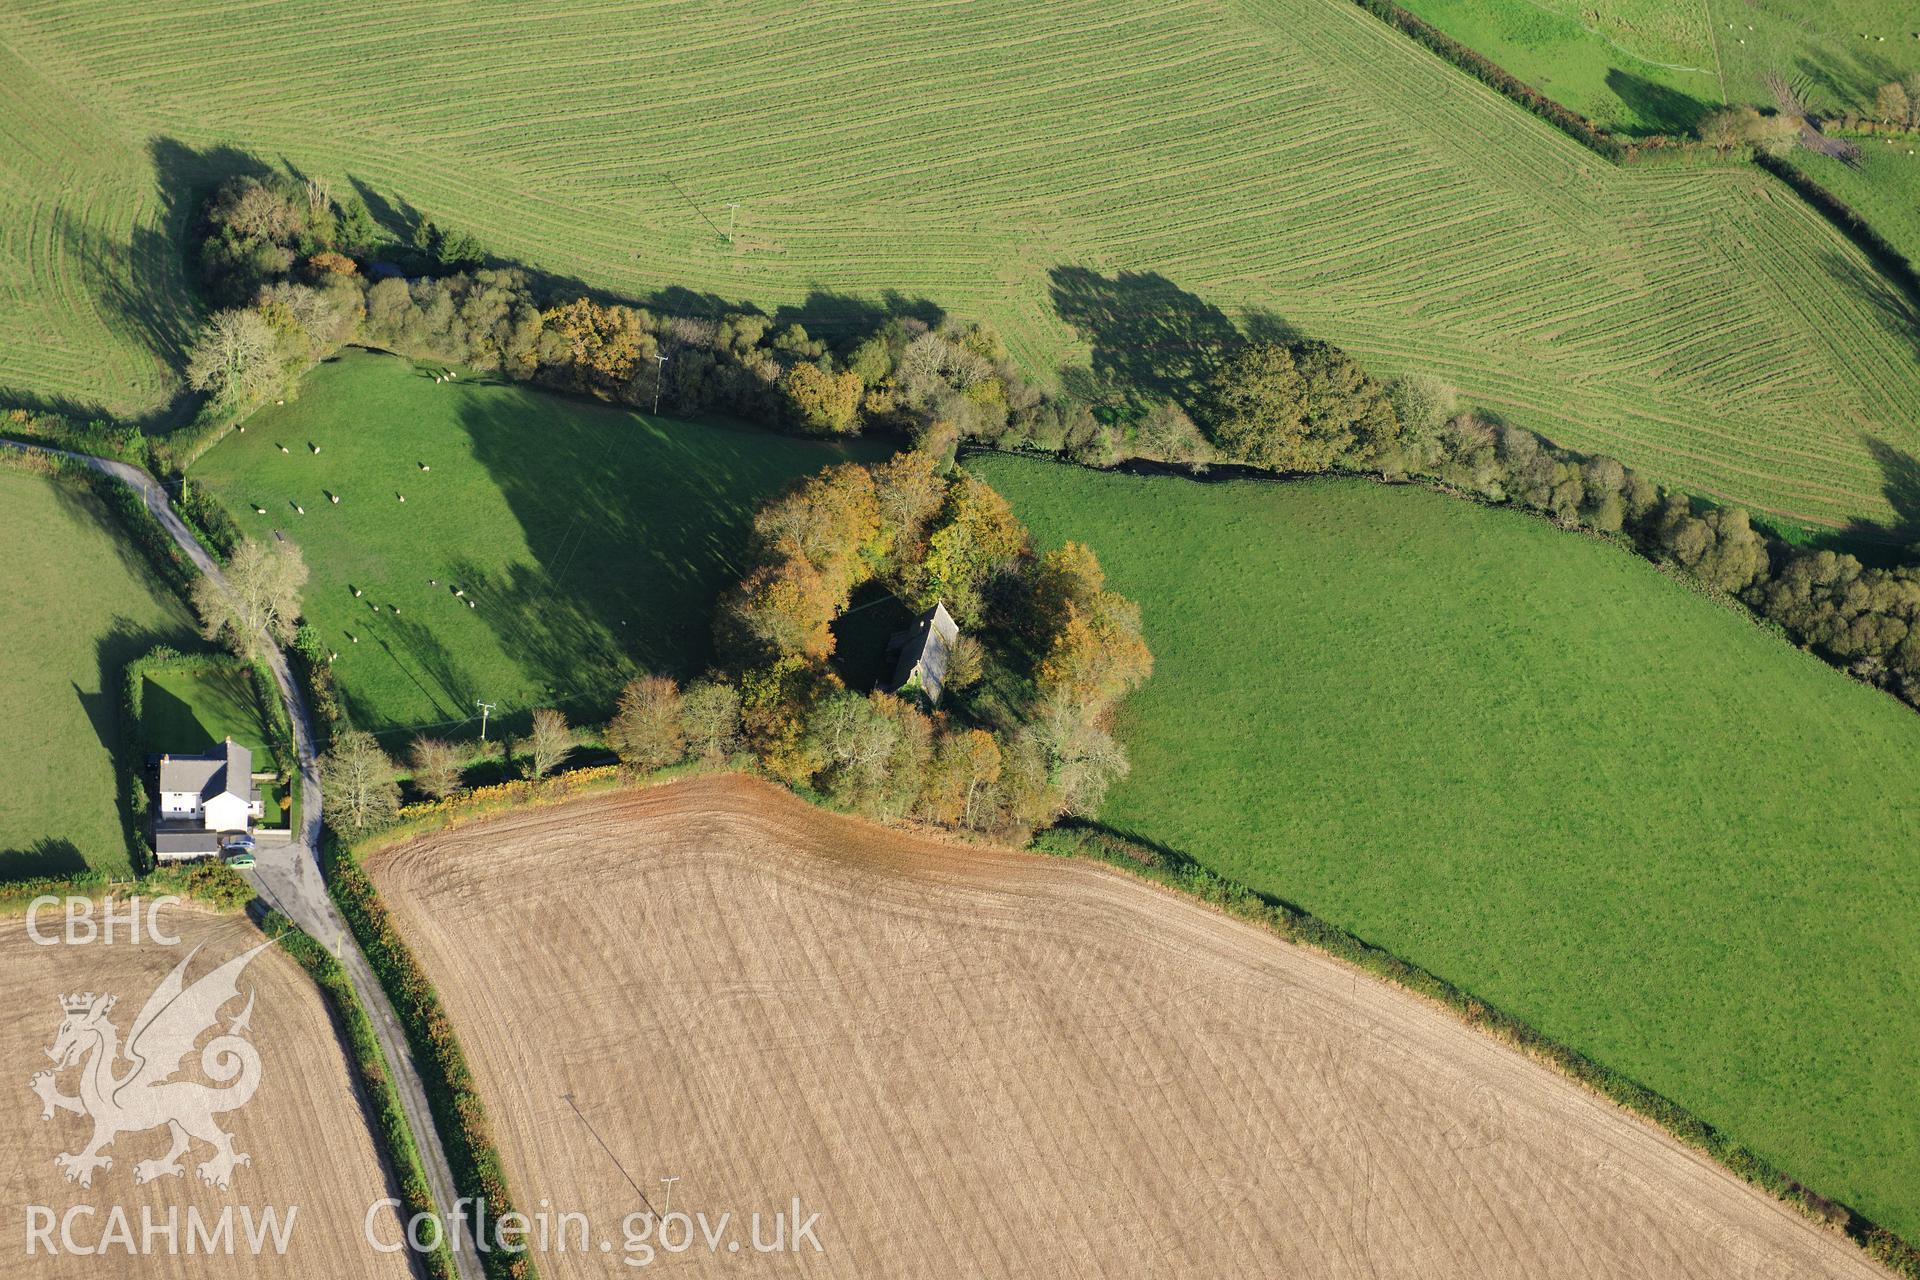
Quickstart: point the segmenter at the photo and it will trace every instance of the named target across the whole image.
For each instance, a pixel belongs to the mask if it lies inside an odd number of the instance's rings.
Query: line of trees
[[[251,284],[254,316],[273,335],[276,378],[349,333],[411,354],[467,364],[570,392],[684,413],[723,413],[803,433],[842,436],[878,429],[910,439],[930,478],[876,471],[871,495],[826,487],[853,506],[846,512],[785,505],[765,518],[791,521],[802,507],[826,525],[761,536],[754,569],[721,625],[739,671],[755,673],[748,704],[791,705],[831,647],[830,622],[859,584],[880,577],[909,601],[943,600],[967,626],[986,616],[999,565],[1022,560],[1006,538],[1010,520],[965,477],[940,478],[961,445],[1040,450],[1099,467],[1142,458],[1195,467],[1227,461],[1274,471],[1344,470],[1431,480],[1486,501],[1524,505],[1560,522],[1629,538],[1641,552],[1737,599],[1847,670],[1920,706],[1912,589],[1920,569],[1868,569],[1852,556],[1795,549],[1760,534],[1737,508],[1718,512],[1652,484],[1611,458],[1575,455],[1523,430],[1457,413],[1450,390],[1426,379],[1379,383],[1345,352],[1323,341],[1253,342],[1203,352],[1186,406],[1134,392],[1103,405],[1049,393],[1020,375],[995,332],[982,325],[894,316],[831,343],[757,313],[688,318],[581,297],[540,300],[525,272],[505,267],[371,281],[359,267],[370,242],[356,202],[333,206],[322,187],[240,179],[209,204],[206,261],[228,297]],[[214,317],[205,354],[211,387],[260,387],[233,364],[233,351],[259,345]],[[848,536],[876,503],[884,514],[880,532],[858,535],[831,555],[814,551],[811,539]],[[297,331],[307,344],[289,358],[285,340]],[[924,514],[937,489],[938,521]],[[1768,168],[1790,169],[1760,151]]]
[[[1562,525],[1625,538],[1646,557],[1678,570],[1715,593],[1732,598],[1850,673],[1920,707],[1920,567],[1872,568],[1847,553],[1794,547],[1755,528],[1745,508],[1712,506],[1648,480],[1617,460],[1558,448],[1528,430],[1456,412],[1452,390],[1428,379],[1412,379],[1383,388],[1350,370],[1302,396],[1296,374],[1261,344],[1252,344],[1222,361],[1207,387],[1201,424],[1215,442],[1249,463],[1294,471],[1338,470],[1427,479],[1485,502],[1530,508]],[[1331,427],[1299,409],[1303,403],[1333,416]]]

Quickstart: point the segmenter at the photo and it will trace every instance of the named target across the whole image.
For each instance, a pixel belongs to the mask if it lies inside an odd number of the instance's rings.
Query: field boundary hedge
[[[1920,306],[1920,275],[1911,261],[1856,210],[1809,175],[1781,157],[1756,150],[1752,159],[1756,165],[1786,185],[1830,222],[1896,284],[1916,306]]]
[[[1521,80],[1490,59],[1449,36],[1391,0],[1353,0],[1361,8],[1411,38],[1439,56],[1609,161],[1619,164],[1627,162],[1629,148],[1608,131]]]
[[[325,996],[358,1072],[358,1083],[376,1120],[375,1136],[399,1188],[406,1220],[431,1218],[440,1222],[419,1150],[369,1016],[338,959],[279,912],[269,909],[260,922],[261,928],[304,969]],[[451,1280],[455,1273],[452,1255],[443,1231],[435,1249],[411,1251],[434,1280]]]
[[[1904,1277],[1920,1278],[1920,1249],[1890,1230],[1821,1195],[1669,1098],[1545,1035],[1519,1019],[1450,982],[1283,899],[1260,892],[1217,873],[1176,850],[1120,833],[1096,823],[1070,820],[1040,833],[1029,848],[1047,856],[1085,858],[1202,901],[1230,916],[1264,928],[1288,942],[1303,945],[1443,1007],[1469,1025],[1611,1101],[1822,1226],[1842,1233],[1874,1260]]]
[[[324,845],[327,884],[397,1013],[414,1056],[459,1194],[477,1201],[476,1231],[483,1226],[481,1215],[496,1222],[515,1209],[502,1159],[491,1130],[484,1103],[440,997],[396,927],[354,850],[329,832]],[[532,1280],[537,1275],[530,1253],[494,1249],[479,1255],[487,1275],[503,1280]]]
[[[1490,59],[1438,29],[1391,0],[1354,0],[1355,4],[1607,160],[1628,167],[1653,156],[1671,164],[1670,156],[1697,154],[1704,146],[1689,139],[1654,135],[1625,142],[1576,111],[1532,87]],[[1884,271],[1915,301],[1920,303],[1920,277],[1913,264],[1853,208],[1788,161],[1757,148],[1745,148],[1753,164],[1782,181]],[[1844,131],[1916,133],[1920,130],[1875,129],[1874,123],[1849,115],[1838,120]]]
[[[179,895],[228,914],[240,911],[256,896],[254,890],[235,870],[219,862],[164,866],[143,874],[119,879],[106,872],[88,871],[65,877],[39,877],[0,882],[0,917],[24,913],[35,898],[46,896],[75,896],[99,899],[127,887]]]

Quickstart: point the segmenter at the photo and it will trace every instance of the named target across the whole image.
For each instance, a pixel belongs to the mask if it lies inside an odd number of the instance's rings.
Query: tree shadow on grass
[[[0,393],[10,403],[84,420],[98,418],[132,423],[148,431],[162,431],[188,420],[200,399],[185,389],[183,377],[187,353],[203,310],[204,299],[189,254],[200,209],[219,184],[237,175],[265,176],[271,167],[245,152],[225,145],[199,149],[163,135],[147,145],[160,206],[158,218],[133,228],[124,241],[109,236],[66,208],[56,209],[53,229],[60,255],[77,264],[111,332],[144,348],[174,375],[176,386],[167,403],[140,415],[117,418],[100,403],[73,397],[41,397],[8,389]]]
[[[538,695],[587,717],[606,715],[621,683],[640,669],[691,679],[712,660],[711,619],[720,593],[740,578],[752,515],[765,500],[798,478],[839,460],[880,458],[888,451],[883,445],[840,446],[718,424],[648,421],[628,411],[555,399],[550,412],[528,402],[529,391],[466,406],[462,417],[476,458],[488,469],[513,515],[534,563],[498,568],[499,558],[448,548],[448,561],[473,599],[477,615]]]
[[[23,848],[0,850],[0,883],[40,878],[67,878],[88,870],[88,864],[72,841],[62,838],[44,837]]]
[[[1110,278],[1085,267],[1059,265],[1050,270],[1052,302],[1058,315],[1090,343],[1092,387],[1113,382],[1152,397],[1165,397],[1190,409],[1221,356],[1243,341],[1241,330],[1218,308],[1157,273],[1121,271]]]
[[[1611,68],[1606,75],[1606,85],[1634,114],[1640,123],[1639,127],[1623,130],[1629,133],[1690,134],[1712,105],[1674,88],[1618,68]]]

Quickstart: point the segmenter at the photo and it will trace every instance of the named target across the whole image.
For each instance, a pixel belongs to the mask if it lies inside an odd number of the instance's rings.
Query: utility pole
[[[737,210],[740,202],[729,202],[728,206],[730,213],[729,226],[727,236],[730,247],[734,244],[735,236],[735,225]]]
[[[665,355],[656,355],[657,367],[656,387],[652,413],[657,416],[658,412],[661,392],[664,381],[664,367],[670,358]]]
[[[485,743],[488,717],[497,704],[476,700],[476,704],[482,711],[483,718],[482,722],[481,741]]]

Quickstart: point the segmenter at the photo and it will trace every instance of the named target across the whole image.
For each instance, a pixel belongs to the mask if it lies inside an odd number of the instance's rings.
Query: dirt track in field
[[[1612,1107],[1407,994],[1101,866],[950,846],[840,819],[759,783],[710,779],[526,812],[417,841],[376,857],[369,868],[448,1004],[486,1098],[520,1204],[583,1212],[620,1249],[619,1220],[643,1206],[628,1174],[661,1212],[669,1177],[673,1210],[732,1213],[741,1255],[712,1260],[703,1242],[653,1265],[818,1276],[1720,1277],[1882,1277],[1854,1250]],[[820,1218],[821,1252],[752,1257],[741,1218],[795,1198]],[[547,1249],[539,1263],[546,1277],[617,1275],[613,1259]]]
[[[215,1119],[252,1163],[235,1168],[226,1192],[202,1183],[195,1169],[212,1151],[197,1141],[182,1161],[184,1174],[135,1184],[135,1164],[165,1156],[170,1142],[165,1128],[123,1133],[104,1151],[114,1165],[96,1172],[90,1189],[66,1181],[53,1158],[85,1147],[94,1127],[90,1120],[61,1110],[46,1122],[29,1078],[54,1066],[47,1054],[63,1022],[62,996],[95,991],[118,997],[108,1016],[124,1042],[149,995],[197,943],[202,948],[187,970],[186,984],[266,940],[248,920],[183,906],[161,909],[160,924],[181,939],[180,946],[137,944],[40,946],[30,940],[23,915],[0,920],[0,1194],[0,1257],[9,1276],[166,1279],[177,1277],[405,1278],[412,1273],[403,1255],[379,1255],[364,1243],[363,1222],[370,1205],[392,1194],[354,1091],[348,1063],[322,995],[293,960],[274,946],[262,952],[240,973],[239,997],[224,1008],[218,1026],[228,1028],[252,991],[256,1000],[246,1034],[261,1058],[258,1087],[250,1101]],[[258,1217],[270,1205],[285,1223],[289,1206],[295,1209],[283,1256],[268,1248],[257,1257],[243,1246],[243,1208]],[[190,1251],[189,1208],[212,1230],[230,1207],[235,1253]],[[30,1206],[46,1207],[55,1217],[51,1257],[40,1239],[27,1254]],[[160,1226],[177,1209],[174,1254],[164,1233],[144,1235],[143,1210]],[[73,1256],[62,1243],[59,1222],[70,1221],[73,1245],[102,1248],[98,1256]],[[112,1230],[114,1208],[123,1208],[131,1233],[128,1245]],[[56,1072],[62,1094],[77,1093],[79,1069]],[[208,1082],[192,1052],[180,1078]],[[60,934],[58,911],[39,920],[41,934]],[[386,1239],[397,1238],[393,1217],[379,1218]],[[84,1204],[95,1212],[68,1217],[69,1211]]]

